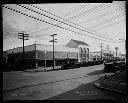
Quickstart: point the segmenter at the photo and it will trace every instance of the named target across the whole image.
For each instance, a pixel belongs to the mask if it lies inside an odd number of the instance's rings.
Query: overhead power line
[[[78,8],[76,8],[71,11],[70,11],[63,16],[64,17],[65,17],[81,9],[86,6],[90,5],[91,4],[85,4],[83,5]],[[50,26],[48,27],[44,28],[46,29],[41,29],[37,31],[37,30],[33,32],[30,33],[33,33],[44,30],[48,29],[52,27],[53,27],[55,26]],[[44,13],[46,11],[47,13],[47,10],[44,10]],[[33,6],[35,5],[31,5],[29,6]],[[28,5],[29,5],[29,4],[28,3]],[[36,5],[36,7],[37,7],[37,6]],[[50,13],[50,12],[49,11],[49,13]],[[58,22],[58,24],[59,24],[59,23]]]
[[[106,4],[101,4],[99,5],[98,5],[87,10],[81,13],[70,18],[69,19],[69,20],[73,19],[72,20],[79,17],[83,16],[85,14],[92,12],[92,11],[101,7]]]
[[[113,42],[115,41],[110,41],[101,39],[94,37],[86,35],[82,33],[76,32],[72,30],[65,28],[61,26],[56,25],[43,20],[35,17],[31,15],[29,15],[25,13],[18,10],[16,10],[12,8],[6,6],[2,6],[8,9],[16,12],[31,18],[36,20],[41,21],[50,25],[53,25],[62,29],[64,29],[75,33],[80,34],[84,36],[88,36],[87,37],[96,39],[105,41],[109,42]]]
[[[77,27],[75,27],[66,23],[65,23],[62,21],[60,21],[51,17],[48,16],[40,13],[36,11],[25,6],[19,5],[20,6],[26,9],[28,9],[39,14],[54,20],[60,22],[69,26],[77,29],[91,34],[99,37],[104,38],[111,40],[115,40],[110,38],[109,38],[95,34],[96,33],[92,33],[92,32],[90,29],[91,32],[87,31],[84,30]],[[72,23],[72,22],[69,21],[64,19],[64,18],[57,16],[44,10],[39,8],[39,7],[32,6],[38,9],[46,12],[59,18],[69,22]],[[85,29],[88,29],[86,28],[85,28],[77,24],[73,23],[73,24],[74,24]]]
[[[82,5],[78,8],[76,8],[71,11],[70,11],[63,16],[67,16],[73,14],[71,13],[77,12],[81,9],[88,6],[89,5],[91,4],[86,3]]]
[[[102,18],[113,14],[123,10],[125,9],[122,7],[115,9],[114,10],[102,13],[98,14],[100,15],[95,16],[91,17],[93,18],[85,19],[78,23],[82,24],[94,21],[95,20],[100,19],[102,16]]]
[[[70,18],[67,20],[73,20],[77,18],[77,19],[82,16],[85,17],[86,14],[86,18],[90,16],[90,15],[94,15],[95,13],[103,10],[104,9],[105,9],[115,6],[113,5],[124,3],[122,2],[114,2],[116,3],[108,4],[110,3],[106,4],[101,4],[91,8],[83,12],[81,12],[81,13]]]
[[[123,19],[119,21],[117,21],[115,22],[105,26],[97,29],[94,31],[98,31],[112,26],[116,24],[120,24],[119,23],[127,20]]]
[[[79,19],[77,19],[77,21],[82,19],[83,18],[85,20],[89,19],[91,15],[92,16],[94,17],[100,12],[104,10],[112,8],[113,9],[115,5],[116,7],[118,3],[114,3],[116,4],[107,4],[104,6],[99,6],[101,7],[94,10],[84,14],[85,15],[81,15],[83,16]],[[121,5],[120,3],[119,5]],[[96,14],[94,13],[98,13]],[[78,15],[79,15],[79,14],[78,13]],[[98,18],[97,17],[97,19],[98,19]]]
[[[42,29],[45,30],[51,28],[52,28],[52,26],[50,27],[45,28],[47,29]],[[35,6],[33,7],[37,7],[35,8],[39,9],[37,8],[41,9],[39,7]],[[72,18],[71,16],[70,20]],[[62,23],[57,23],[60,24]],[[68,20],[69,20],[69,19],[68,18]]]
[[[83,28],[89,30],[87,31],[96,32],[91,30],[90,30],[86,28],[74,23],[69,21],[70,20],[66,20],[61,17],[58,18],[60,18],[71,23]],[[97,35],[94,33],[93,35],[99,36],[100,37],[109,39],[114,40],[114,39],[102,36]],[[43,11],[45,10],[43,10],[38,7],[32,6],[34,7]],[[50,28],[51,27],[46,27],[48,28],[42,29],[43,30],[45,30]],[[59,16],[54,15],[57,17]],[[52,15],[53,15],[53,14],[52,13]],[[98,34],[99,34],[99,33],[98,32]],[[102,35],[103,35],[103,34],[102,33]],[[41,31],[41,30],[40,30],[40,31]]]
[[[124,12],[122,13],[121,13],[117,15],[107,19],[108,20],[105,20],[93,26],[89,27],[90,28],[92,29],[93,27],[93,29],[98,27],[99,26],[104,24],[102,23],[108,23],[119,18],[119,17],[124,16]]]
[[[42,30],[46,30],[52,28],[53,26],[50,27],[46,27],[45,29],[42,29]],[[98,10],[98,12],[106,8],[104,6],[101,6],[102,7],[102,9]],[[113,6],[116,4],[120,3],[120,2],[115,2],[115,3],[113,3],[114,5]],[[107,8],[113,5],[104,5],[107,6]],[[93,12],[95,11],[96,12],[97,8],[93,9]],[[67,20],[71,20],[72,18],[72,17]],[[89,9],[91,11],[92,10],[92,7],[91,10]],[[87,13],[85,12],[86,15]],[[93,13],[91,13],[92,15]],[[74,17],[76,17],[75,15]],[[59,22],[58,24],[60,24]],[[41,30],[38,30],[41,31]],[[94,7],[93,8],[94,8]],[[104,7],[104,8],[103,7]],[[96,10],[95,10],[96,9]],[[88,11],[88,10],[87,11]],[[83,13],[83,12],[82,12]],[[89,13],[89,12],[88,12]],[[78,14],[79,15],[79,14]],[[84,28],[85,29],[85,28]],[[37,32],[38,32],[38,31]]]

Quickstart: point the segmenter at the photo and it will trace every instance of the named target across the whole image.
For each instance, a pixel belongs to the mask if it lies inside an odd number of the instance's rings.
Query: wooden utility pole
[[[45,71],[46,69],[46,49],[45,51]]]
[[[23,33],[25,32],[18,33],[19,35],[18,34],[18,39],[22,39],[23,41],[23,53],[22,58],[23,56],[22,60],[23,66],[24,68],[24,50],[25,52],[24,47],[24,40],[28,40],[29,36],[30,35]]]
[[[100,45],[101,51],[101,61],[102,59],[102,47],[104,47],[103,44],[105,43],[101,43]]]
[[[117,58],[117,53],[118,47],[115,47],[116,51],[116,60]]]
[[[54,37],[54,36],[58,34],[52,34],[52,35],[49,36],[53,36],[53,41],[52,39],[50,42],[53,42],[53,71],[54,69],[55,64],[54,53],[54,42],[58,42],[54,40],[56,40],[58,39],[54,39]]]

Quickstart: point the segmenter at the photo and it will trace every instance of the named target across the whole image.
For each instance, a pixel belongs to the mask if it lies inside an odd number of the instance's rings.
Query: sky
[[[25,45],[29,45],[35,43],[52,45],[53,44],[49,41],[53,38],[49,35],[54,34],[54,33],[58,35],[54,37],[59,41],[54,45],[66,45],[70,39],[73,39],[83,41],[89,44],[90,45],[90,49],[92,52],[96,51],[100,51],[100,46],[99,48],[100,43],[104,43],[103,45],[103,49],[105,49],[107,44],[113,52],[114,50],[115,52],[115,47],[119,47],[119,52],[124,53],[125,53],[125,44],[124,40],[126,40],[126,31],[125,2],[121,1],[117,1],[113,3],[61,3],[39,4],[32,4],[32,6],[31,5],[25,4],[18,5],[14,4],[5,4],[6,7],[11,8],[35,17],[45,21],[45,22],[39,21],[21,14],[11,10],[4,7],[3,8],[3,50],[11,49],[12,48],[22,46],[22,40],[18,38],[18,32],[23,32],[23,31],[29,34],[29,40],[25,40]],[[49,18],[43,15],[46,15],[53,18],[64,22],[65,23],[70,24],[68,25],[64,24]],[[23,8],[23,6],[39,12],[43,14],[42,16],[30,10]],[[68,29],[70,30],[67,30],[56,27],[49,24],[48,23],[55,24],[64,28]],[[78,28],[78,29],[74,28],[70,26],[69,25],[71,25]],[[38,9],[34,7],[33,6],[35,6],[41,9],[41,10]],[[48,12],[40,11],[44,10]],[[122,41],[120,40],[119,42],[119,39],[123,39]],[[68,31],[71,30],[75,32]],[[99,39],[94,39],[94,38],[98,38]]]

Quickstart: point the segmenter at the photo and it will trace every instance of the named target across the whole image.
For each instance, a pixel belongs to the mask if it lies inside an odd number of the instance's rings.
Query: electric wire
[[[74,9],[71,11],[70,11],[63,16],[67,16],[73,14],[71,13],[78,12],[81,8],[82,10],[85,6],[88,7],[86,6],[91,5],[86,3],[82,5],[78,8]]]
[[[120,24],[119,23],[127,20],[123,19],[122,20],[112,23],[103,27],[97,29],[94,31],[97,31],[107,28],[116,24]]]
[[[53,26],[49,27],[46,28],[41,30],[46,30],[53,27]],[[117,4],[121,2],[112,3],[114,4],[113,7],[116,3]],[[70,18],[67,20],[71,19],[73,18]],[[109,5],[107,6],[108,8],[109,6]],[[99,9],[98,12],[100,11]],[[59,22],[58,24],[60,24]],[[40,29],[39,31],[41,31]],[[112,5],[110,5],[110,6],[111,6]],[[105,8],[104,7],[104,9],[105,9]],[[90,9],[89,8],[89,10],[90,10]],[[95,10],[95,9],[94,8],[94,10]],[[93,14],[93,13],[92,12],[92,14]],[[37,30],[37,32],[38,32],[38,31]]]
[[[103,37],[104,36],[97,35],[93,33],[80,29],[66,23],[65,24],[75,28],[92,34],[103,38],[110,39],[111,38]],[[63,19],[64,21],[65,19],[62,18],[60,17],[59,18]],[[37,8],[41,10],[43,9]],[[61,22],[61,23],[64,23],[64,22]],[[24,7],[23,5],[22,7]],[[44,14],[43,16],[45,16]],[[75,25],[77,25],[76,23]],[[113,39],[111,39],[112,41]],[[52,19],[55,20],[55,19]],[[84,27],[83,28],[85,29]],[[30,9],[29,10],[30,10]],[[36,12],[37,13],[37,12]],[[51,13],[50,13],[51,14]],[[53,15],[53,14],[52,14]],[[55,15],[56,16],[56,15]],[[57,16],[58,17],[58,16]],[[67,21],[67,20],[66,20]],[[60,22],[60,21],[59,22]],[[73,23],[74,24],[74,23]]]
[[[90,12],[87,12],[87,13],[82,14],[83,18],[85,18],[88,19],[89,17],[94,15],[95,16],[96,14],[94,14],[98,12],[99,13],[100,11],[106,10],[107,8],[110,9],[111,7],[113,8],[114,6],[117,6],[117,4],[122,5],[119,2],[118,3],[114,3],[114,4],[106,4],[106,5],[101,5],[100,7],[90,11]],[[78,14],[78,17],[79,17],[79,14]],[[81,20],[82,17],[79,20]],[[77,19],[78,19],[78,18]],[[77,21],[78,21],[78,20]]]
[[[94,16],[93,17],[80,22],[78,23],[81,24],[82,24],[94,21],[95,20],[100,19],[102,16],[102,18],[106,16],[111,15],[120,11],[124,10],[124,8],[120,7],[121,8],[114,9],[114,10],[102,13],[98,14],[100,15]]]
[[[77,18],[77,19],[82,16],[85,17],[85,14],[87,18],[88,16],[89,15],[94,15],[94,13],[98,12],[104,9],[111,8],[109,7],[113,7],[118,4],[122,5],[120,4],[124,2],[114,2],[116,3],[108,4],[110,3],[106,4],[101,4],[91,8],[92,9],[89,9],[73,17],[69,18],[69,20],[73,19],[72,20]],[[90,13],[91,14],[89,14],[89,13]]]
[[[89,27],[90,29],[94,28],[93,29],[98,27],[99,26],[104,24],[102,23],[107,23],[112,22],[112,21],[117,19],[122,16],[124,16],[124,12],[123,12],[118,15],[114,16],[111,18],[109,18],[93,26]]]
[[[114,41],[110,41],[101,39],[94,37],[90,36],[77,32],[74,31],[60,26],[50,23],[41,19],[35,17],[31,15],[29,15],[25,13],[18,10],[16,10],[12,8],[6,6],[2,6],[8,9],[16,12],[26,16],[34,19],[37,20],[44,22],[50,25],[53,25],[62,29],[64,29],[72,32],[86,36],[92,38],[105,41],[112,42]]]
[[[48,26],[47,28],[41,30],[45,30],[49,28]],[[87,29],[87,28],[82,27],[82,28]],[[81,25],[79,25],[77,24],[79,26]],[[99,36],[99,35],[98,34],[98,36]],[[102,35],[102,37],[103,37],[103,36]],[[110,39],[110,38],[109,37],[109,39]],[[75,25],[76,25],[76,24],[75,24]]]
[[[81,6],[79,7],[81,8],[76,8],[72,11],[70,11],[63,16],[63,17],[68,16],[68,15],[73,13],[79,10],[86,6],[91,5],[89,4],[85,4]],[[49,26],[51,27],[45,27],[47,28],[36,31],[32,32],[33,33],[43,30],[43,31],[53,27],[54,26]],[[45,11],[47,11],[46,9]],[[74,11],[75,9],[76,11]],[[32,6],[33,6],[33,5],[32,4]],[[71,12],[71,13],[70,14],[70,12]],[[58,24],[59,24],[59,23],[58,22]]]
[[[42,30],[46,30],[53,27],[48,27],[45,29]],[[38,8],[38,7],[37,6],[37,8]],[[58,22],[58,24],[59,24],[59,23]],[[61,24],[61,23],[60,22],[60,24]]]

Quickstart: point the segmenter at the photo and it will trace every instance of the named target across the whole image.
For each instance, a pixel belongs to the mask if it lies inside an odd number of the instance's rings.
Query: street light
[[[58,42],[54,40],[56,40],[58,39],[54,39],[54,37],[54,36],[58,34],[52,34],[52,35],[49,36],[53,36],[53,41],[52,39],[50,42],[53,42],[53,71],[54,69],[55,62],[54,57],[54,42]]]

